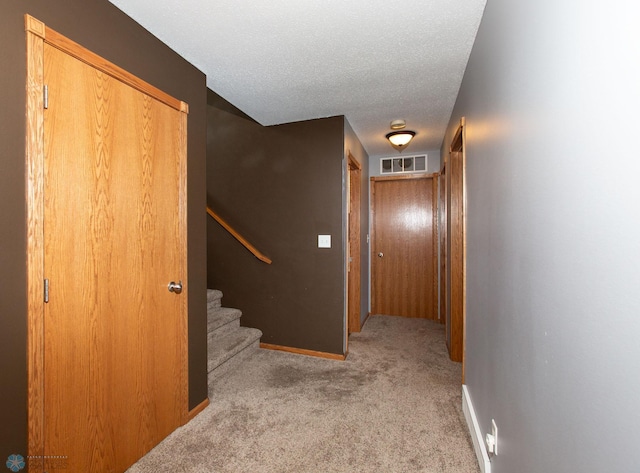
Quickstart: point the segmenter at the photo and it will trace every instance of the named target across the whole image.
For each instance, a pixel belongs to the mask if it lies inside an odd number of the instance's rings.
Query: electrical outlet
[[[495,444],[494,438],[492,434],[487,433],[485,439],[486,444],[488,453],[493,455]]]
[[[492,419],[492,433],[494,441],[493,453],[497,456],[498,454],[498,428],[496,423],[494,419]]]
[[[486,434],[485,440],[487,448],[488,453],[497,456],[498,452],[498,429],[494,419],[492,419],[492,432]]]

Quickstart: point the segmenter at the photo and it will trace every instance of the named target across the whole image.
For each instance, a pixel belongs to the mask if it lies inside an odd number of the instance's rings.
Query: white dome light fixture
[[[415,135],[416,133],[412,131],[405,130],[401,131],[396,131],[388,133],[386,136],[392,146],[400,152],[408,145]]]
[[[405,148],[414,137],[416,133],[412,131],[404,130],[406,126],[405,120],[401,119],[396,119],[390,122],[390,126],[391,130],[395,130],[386,135],[386,137],[389,141],[391,145],[400,152]]]

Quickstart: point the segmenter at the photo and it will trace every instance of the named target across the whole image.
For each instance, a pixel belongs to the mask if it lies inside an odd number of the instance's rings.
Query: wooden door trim
[[[27,91],[26,137],[27,241],[27,343],[28,395],[27,406],[29,471],[42,471],[44,467],[44,305],[43,291],[44,271],[44,100],[43,92],[44,80],[44,24],[28,16],[25,18],[27,34]]]
[[[360,332],[361,328],[360,318],[361,314],[361,286],[357,292],[358,299],[356,302],[358,308],[357,312],[352,311],[351,288],[353,284],[361,285],[361,259],[360,255],[361,249],[361,213],[360,204],[362,192],[361,178],[360,174],[362,169],[361,165],[349,151],[348,154],[348,182],[347,197],[348,201],[347,222],[347,279],[347,333]],[[352,186],[354,185],[352,177],[355,173],[357,177],[357,190],[358,204],[355,209],[351,209],[352,201]],[[351,239],[351,232],[352,218],[357,226],[356,237],[352,243]],[[354,250],[358,264],[355,268],[351,264],[350,258],[353,258],[351,252],[352,245]]]
[[[450,152],[457,151],[459,149],[453,149],[459,147],[462,151],[463,139],[463,134],[462,136],[463,131],[465,118],[462,117],[457,129],[451,141]],[[460,141],[460,145],[456,144]]]
[[[402,174],[391,176],[374,176],[370,177],[370,182],[379,181],[405,180],[410,179],[427,179],[431,178],[438,177],[438,173],[424,173],[422,174]]]
[[[354,157],[350,151],[347,152],[348,159],[348,163],[350,167],[361,171],[362,170],[362,166],[358,160]]]
[[[462,196],[460,221],[462,238],[461,245],[461,287],[461,309],[462,339],[460,348],[462,365],[462,383],[464,384],[465,380],[466,358],[466,316],[467,312],[466,289],[467,242],[467,197],[466,174],[466,122],[465,117],[461,117],[459,125],[451,142],[449,154],[460,153],[461,161]]]
[[[462,306],[463,312],[463,337],[462,348],[463,352],[462,371],[462,385],[465,381],[466,363],[466,335],[467,299],[467,213],[467,191],[466,168],[466,121],[465,117],[461,117],[460,123],[462,143],[462,163],[463,185],[463,217],[462,221],[463,231],[463,256],[462,266],[463,276],[462,274],[463,296]]]
[[[440,303],[439,310],[439,316],[441,324],[446,324],[446,307],[448,302],[446,295],[447,291],[446,286],[447,282],[446,273],[447,249],[447,204],[446,163],[444,163],[438,175],[439,188],[438,189],[438,227],[439,267],[439,272],[438,277],[440,288],[438,299]]]
[[[187,213],[187,141],[186,137],[188,105],[172,97],[49,28],[42,22],[29,15],[25,15],[26,46],[27,56],[25,159],[26,165],[27,243],[27,395],[27,445],[30,471],[44,471],[44,440],[44,290],[44,93],[44,45],[49,44],[108,75],[182,113],[180,123],[180,148],[179,217],[182,229],[179,233],[180,256],[184,265],[184,274],[187,275],[186,233]],[[181,323],[183,349],[181,356],[181,395],[185,407],[181,421],[183,425],[188,419],[188,343],[186,314],[188,314],[187,286],[182,297],[185,316]]]
[[[139,91],[179,111],[188,113],[188,104],[174,98],[163,91],[142,80],[125,70],[62,35],[48,27],[42,22],[29,15],[25,15],[25,28],[27,32],[39,37],[46,43],[59,49],[64,52]]]

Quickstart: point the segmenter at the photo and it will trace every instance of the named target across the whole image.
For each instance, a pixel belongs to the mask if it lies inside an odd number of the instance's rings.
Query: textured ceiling
[[[486,0],[261,0],[241,2],[215,0],[110,0],[114,4],[207,75],[207,86],[264,126],[345,114],[370,156],[398,155],[385,139],[391,119],[406,119],[408,129],[416,131],[416,137],[403,154],[414,154],[439,148],[454,104]]]

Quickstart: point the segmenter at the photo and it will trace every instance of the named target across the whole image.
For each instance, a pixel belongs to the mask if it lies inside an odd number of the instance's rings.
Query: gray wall
[[[640,392],[640,152],[637,112],[640,107],[639,12],[638,2],[615,0],[607,3],[572,0],[489,0],[442,149],[447,149],[461,115],[467,119],[468,258],[466,356],[466,382],[484,434],[489,431],[492,417],[499,427],[500,455],[492,460],[492,473],[589,472],[638,472],[640,467],[640,437],[638,407]]]
[[[25,192],[25,101],[26,63],[24,14],[29,13],[59,32],[112,61],[159,88],[189,104],[188,131],[188,207],[189,329],[189,395],[191,408],[207,398],[206,350],[206,267],[204,257],[206,251],[205,176],[206,98],[205,76],[105,0],[84,1],[80,0],[31,0],[27,1],[9,0],[0,3],[0,60],[3,70],[0,76],[0,200],[0,286],[4,289],[0,298],[0,369],[3,379],[0,389],[0,462],[14,452],[26,455],[27,391],[26,348],[26,215]]]

